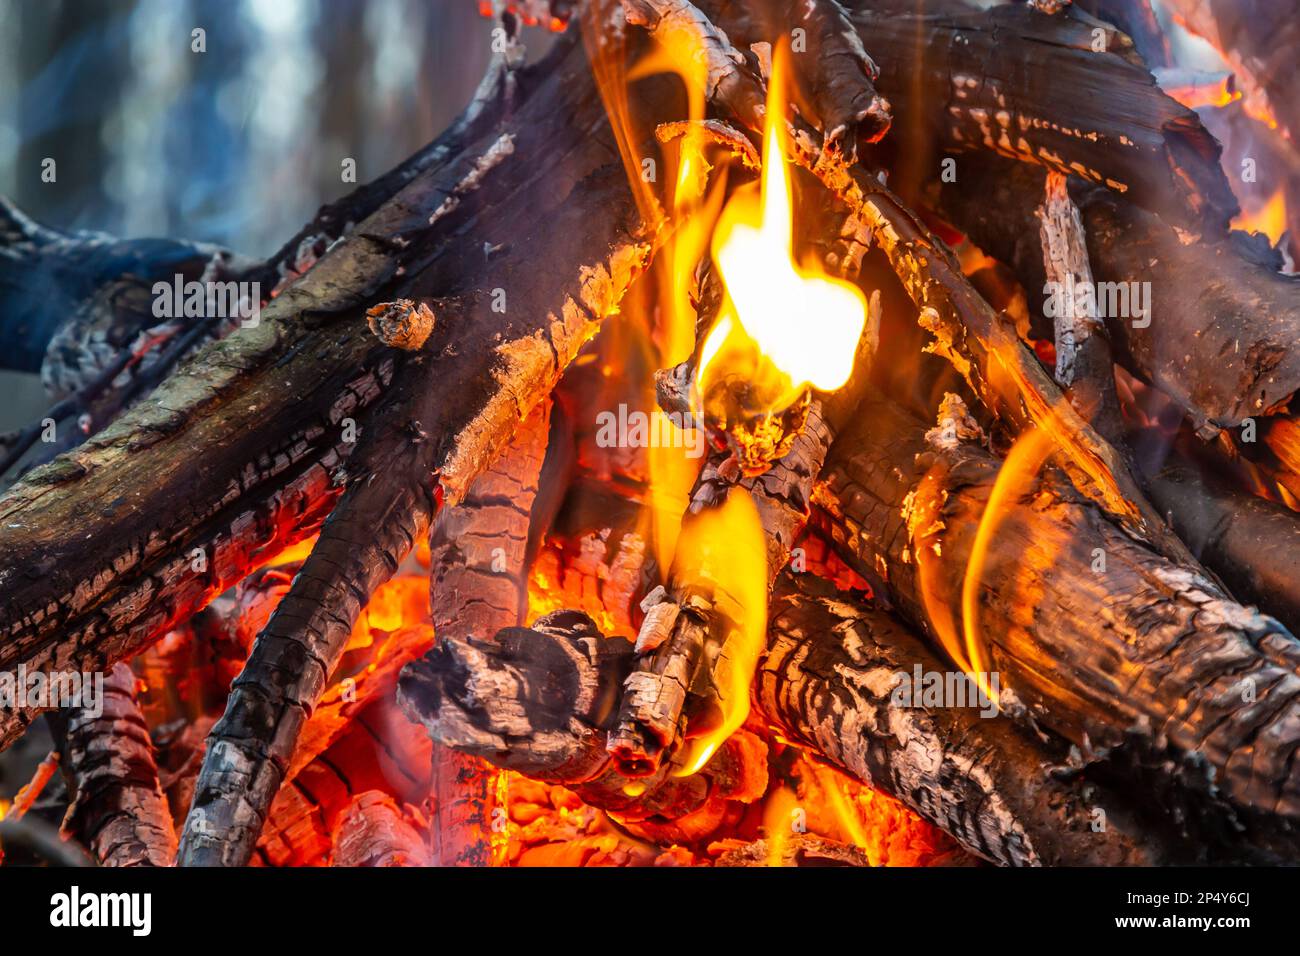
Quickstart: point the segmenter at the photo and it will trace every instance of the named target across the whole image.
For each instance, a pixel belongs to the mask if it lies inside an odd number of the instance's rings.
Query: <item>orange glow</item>
[[[854,808],[850,806],[848,799],[837,781],[830,772],[819,766],[811,764],[818,784],[826,796],[837,824],[855,846],[867,852],[871,849],[862,822]],[[873,857],[872,865],[878,865]]]
[[[732,489],[722,506],[702,512],[683,525],[673,576],[675,581],[695,586],[714,597],[720,620],[729,621],[735,628],[727,635],[713,671],[722,714],[720,722],[702,735],[689,739],[690,751],[677,773],[686,777],[702,769],[716,750],[748,717],[750,706],[750,686],[761,650],[765,646],[768,580],[765,539],[758,513],[750,494],[738,487]]]
[[[422,576],[404,575],[392,579],[379,587],[370,600],[358,625],[371,629],[385,631],[394,631],[406,624],[418,623],[422,616],[427,616],[428,590],[428,580]]]
[[[1278,417],[1271,422],[1271,426],[1265,435],[1265,442],[1289,471],[1300,474],[1300,424],[1288,417]]]
[[[712,384],[730,376],[744,380],[768,402],[768,411],[777,412],[787,407],[809,386],[822,391],[834,391],[848,380],[866,317],[866,299],[856,286],[828,275],[812,264],[802,268],[795,262],[793,242],[793,205],[790,173],[786,165],[782,55],[777,57],[769,87],[761,182],[756,190],[751,184],[737,189],[724,209],[712,242],[712,255],[727,293],[720,315],[705,340],[699,362],[700,391],[706,395]]]
[[[1273,245],[1277,245],[1287,227],[1287,211],[1284,189],[1280,186],[1262,205],[1258,205],[1248,210],[1244,209],[1231,223],[1233,228],[1249,232],[1261,233],[1267,236]]]
[[[947,835],[903,804],[832,767],[826,766],[805,753],[800,755],[794,769],[798,783],[797,793],[800,805],[805,809],[808,832],[851,844],[864,851],[871,867],[912,867],[929,865],[955,849],[955,843]]]
[[[271,567],[279,567],[289,564],[303,562],[309,556],[317,541],[319,535],[313,535],[283,549],[266,566]]]

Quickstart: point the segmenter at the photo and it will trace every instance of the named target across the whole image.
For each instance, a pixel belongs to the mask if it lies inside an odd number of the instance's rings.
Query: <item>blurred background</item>
[[[479,16],[474,0],[0,0],[0,189],[30,215],[55,227],[101,230],[121,237],[164,236],[210,241],[257,258],[270,254],[326,203],[356,188],[341,177],[344,158],[356,160],[356,183],[365,183],[397,164],[443,129],[469,100],[489,61],[492,21]],[[0,432],[37,418],[47,404],[36,376],[0,371]],[[56,160],[56,182],[42,182],[42,162]],[[193,52],[195,29],[202,29],[206,52]]]
[[[62,227],[94,228],[125,236],[168,235],[215,242],[257,257],[270,253],[322,205],[354,188],[340,178],[343,158],[355,158],[359,184],[387,171],[441,130],[468,101],[489,60],[491,21],[480,16],[471,0],[0,0],[0,190],[37,218]],[[57,183],[41,182],[41,161],[48,156],[57,159]],[[194,29],[205,30],[206,53],[191,51]]]

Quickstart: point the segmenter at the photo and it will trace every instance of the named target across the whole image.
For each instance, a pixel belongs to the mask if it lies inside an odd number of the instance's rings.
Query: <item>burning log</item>
[[[776,37],[799,36],[802,42],[793,71],[801,101],[807,106],[810,117],[823,132],[822,148],[831,150],[851,162],[856,158],[858,141],[877,142],[888,132],[892,119],[889,102],[873,86],[880,72],[853,26],[843,5],[837,0],[811,0],[783,11],[779,20],[770,9],[746,0],[718,0],[698,5],[712,21],[722,26],[733,44],[744,50],[769,46]]]
[[[260,324],[211,347],[151,400],[121,418],[88,447],[31,474],[3,498],[8,545],[0,578],[5,580],[2,665],[35,667],[92,665],[133,651],[253,568],[264,544],[273,552],[310,530],[341,492],[331,481],[340,457],[316,449],[342,444],[343,422],[359,403],[347,383],[370,402],[386,382],[394,357],[366,328],[360,313],[375,289],[396,277],[395,290],[423,281],[463,298],[460,308],[501,332],[502,317],[468,298],[470,288],[503,289],[513,296],[506,319],[520,324],[493,347],[465,321],[448,320],[425,347],[428,355],[460,351],[455,374],[439,384],[463,400],[422,421],[450,495],[458,496],[518,415],[513,395],[528,380],[543,395],[558,353],[562,360],[587,338],[649,250],[645,240],[623,238],[625,184],[610,176],[574,193],[581,200],[565,205],[554,184],[575,184],[610,157],[599,137],[582,137],[605,123],[582,56],[571,51],[565,67],[548,73],[548,87],[570,89],[567,99],[532,96],[517,114],[519,155],[542,146],[548,161],[511,164],[431,228],[428,221],[502,135],[491,135],[446,164],[427,169],[303,278],[269,303]],[[565,270],[520,265],[521,251],[484,260],[483,243],[494,236],[531,235],[542,221],[571,242],[545,244],[577,270],[581,280],[568,286]],[[428,248],[430,232],[470,226],[476,209],[494,209],[479,218],[479,238]],[[174,505],[165,511],[128,506],[146,486]],[[588,215],[583,209],[599,209],[604,231],[568,227]],[[6,713],[0,723],[0,741],[10,741],[24,718]],[[70,540],[41,536],[35,528],[75,528]],[[120,557],[113,542],[150,541]],[[557,148],[571,139],[583,143],[575,152]],[[201,548],[204,572],[189,568]],[[309,321],[285,321],[300,312],[317,317]],[[122,501],[116,509],[98,507],[101,501]],[[460,348],[461,335],[479,347]],[[272,498],[279,481],[289,490]]]
[[[1104,324],[1100,320],[1095,301],[1068,294],[1061,297],[1061,306],[1054,317],[1055,378],[1081,416],[1123,455],[1125,450],[1123,418],[1114,386],[1112,355]],[[1045,271],[1048,283],[1062,289],[1091,288],[1094,282],[1079,211],[1069,196],[1066,176],[1048,171],[1043,204],[1036,209]],[[1130,455],[1125,462],[1135,471]]]
[[[729,739],[700,774],[678,777],[667,764],[634,778],[622,772],[608,751],[607,739],[616,722],[618,696],[633,666],[633,646],[623,638],[604,638],[590,618],[580,612],[562,611],[543,616],[530,628],[507,628],[490,640],[444,639],[402,683],[404,707],[419,717],[436,741],[538,780],[565,784],[586,803],[654,831],[671,842],[697,841],[711,833],[728,813],[730,802],[750,803],[767,789],[761,741],[743,733]]]
[[[535,407],[502,457],[478,479],[460,505],[440,511],[429,533],[430,561],[429,597],[437,640],[489,639],[504,628],[522,626],[527,608],[527,550],[531,513],[546,452],[551,406],[548,399]],[[482,760],[439,746],[434,752],[433,860],[440,865],[485,865],[491,861],[487,828],[490,803],[490,776]],[[427,659],[407,666],[401,679],[403,688],[424,682]],[[404,689],[398,698],[413,720],[422,720]]]
[[[815,577],[785,573],[775,591],[765,652],[755,680],[754,693],[757,709],[783,735],[871,786],[904,802],[980,857],[1004,865],[1148,865],[1170,861],[1182,852],[1173,836],[1133,812],[1132,802],[1068,766],[1064,742],[1016,727],[966,674],[956,674],[915,636],[883,611],[860,605]],[[936,693],[925,699],[921,676],[966,690],[958,701]]]
[[[785,867],[811,866],[826,867],[865,867],[870,865],[868,855],[859,848],[812,836],[796,833],[780,841],[764,838],[742,846],[728,848],[718,858],[715,865],[721,867],[759,867],[775,865]]]
[[[882,577],[903,614],[934,636],[968,671],[1001,674],[1003,710],[1054,730],[1079,748],[1083,761],[1101,761],[1144,783],[1170,820],[1231,856],[1283,859],[1295,852],[1299,808],[1289,767],[1297,742],[1300,652],[1292,635],[1277,621],[1237,604],[1197,571],[1168,560],[1125,533],[1049,471],[1036,477],[1044,452],[1030,443],[999,479],[999,462],[964,437],[978,432],[955,397],[946,402],[939,427],[924,435],[918,422],[879,401],[866,404],[854,428],[834,448],[814,498],[827,517],[836,547],[855,569]]]
[[[876,239],[920,313],[920,324],[937,337],[931,349],[948,358],[985,405],[1017,432],[1033,424],[1058,436],[1063,464],[1076,486],[1129,528],[1177,561],[1196,564],[1184,545],[1168,529],[1147,500],[1122,456],[1066,403],[1037,360],[963,276],[952,254],[880,180],[832,155],[822,154],[812,145],[810,129],[796,122],[787,141],[778,138],[793,161],[816,177]],[[710,43],[727,49],[727,38],[702,15],[693,21]],[[741,121],[753,118],[736,114]],[[746,82],[758,84],[751,75]]]
[[[984,858],[1008,864],[1150,862],[1176,852],[1154,828],[1136,828],[1119,798],[1061,768],[1055,774],[1049,764],[1059,757],[1003,718],[982,719],[977,712],[899,703],[891,693],[899,674],[938,662],[885,616],[828,596],[814,585],[805,593],[788,582],[781,586],[754,694],[759,715],[840,767],[905,802]],[[680,778],[659,769],[651,778],[627,778],[611,765],[602,739],[613,727],[614,701],[632,665],[632,647],[621,638],[602,638],[586,615],[563,611],[540,620],[533,629],[509,629],[491,644],[441,644],[429,658],[419,696],[440,740],[537,779],[564,783],[587,802],[662,837],[696,841],[716,827],[728,801],[748,802],[763,792],[767,778],[753,775],[762,744],[745,731],[730,737],[696,775]]]
[[[363,866],[384,867],[429,866],[431,861],[424,837],[413,827],[390,796],[379,791],[368,791],[357,796],[344,812],[337,826],[330,866]]]
[[[721,660],[726,669],[744,666],[726,658],[746,653],[737,647],[747,640],[740,622],[754,615],[753,602],[763,597],[736,589],[759,583],[717,567],[727,563],[717,542],[700,542],[703,553],[688,554],[673,568],[667,589],[650,594],[642,605],[647,613],[636,642],[637,662],[620,702],[617,728],[607,743],[622,772],[633,777],[654,774],[674,759],[700,764],[702,748],[690,759],[677,752],[687,728],[686,700],[691,693],[735,712],[737,691],[718,675]],[[788,454],[763,475],[740,481],[735,493],[751,495],[760,527],[763,567],[752,570],[765,589],[787,562],[798,532],[806,519],[812,483],[830,444],[832,431],[815,404]],[[730,497],[739,472],[726,475],[726,463],[716,455],[710,459],[692,491],[690,509],[681,529],[684,540],[703,534],[723,535],[725,527],[715,521],[721,509],[743,507]],[[742,538],[728,541],[726,549],[758,549],[761,543],[743,538],[744,519],[732,518],[731,534],[740,531]]]
[[[176,850],[176,836],[170,811],[162,791],[150,735],[136,699],[136,678],[127,665],[119,663],[103,681],[102,714],[92,715],[86,708],[60,715],[57,721],[64,769],[72,799],[62,829],[91,850],[100,866],[172,866]]]

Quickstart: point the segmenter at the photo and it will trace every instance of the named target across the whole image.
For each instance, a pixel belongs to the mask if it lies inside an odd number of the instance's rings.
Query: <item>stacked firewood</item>
[[[110,714],[54,722],[74,804],[66,825],[105,863],[404,865],[969,862],[1015,865],[1295,861],[1300,859],[1300,522],[1300,443],[1291,403],[1300,383],[1300,287],[1268,240],[1230,230],[1239,209],[1214,136],[1149,71],[1170,63],[1147,3],[1010,4],[975,10],[956,0],[590,0],[586,4],[489,3],[510,40],[461,120],[415,158],[322,212],[271,261],[227,266],[270,280],[260,322],[189,353],[163,354],[124,392],[128,358],[63,399],[62,420],[85,406],[112,423],[23,475],[0,499],[0,668],[104,670],[131,659],[147,690],[117,667]],[[871,303],[850,381],[832,393],[807,392],[759,444],[705,414],[692,390],[701,353],[664,355],[653,332],[687,213],[646,169],[694,148],[738,183],[753,178],[762,131],[774,121],[794,180],[796,244]],[[592,447],[591,409],[657,401],[709,439],[673,503],[646,456]],[[742,497],[757,513],[766,615],[756,648],[739,641],[756,601],[665,544],[664,525],[697,539]],[[5,234],[10,259],[85,254],[7,209]],[[708,116],[688,115],[678,80],[634,68],[685,47]],[[1116,313],[1038,293],[1103,283],[1133,291],[1133,309]],[[773,51],[788,44],[794,84],[785,116],[765,105]],[[694,262],[690,302],[701,332],[715,319],[719,277]],[[522,23],[570,24],[546,58],[524,65]],[[1276,110],[1278,73],[1243,50],[1236,67]],[[977,707],[925,696],[913,674],[976,687]],[[91,293],[84,310],[146,336],[148,319]],[[0,746],[19,738],[35,714],[0,709]],[[1227,24],[1213,3],[1180,2],[1189,23]],[[1292,150],[1291,126],[1278,124],[1278,151]]]

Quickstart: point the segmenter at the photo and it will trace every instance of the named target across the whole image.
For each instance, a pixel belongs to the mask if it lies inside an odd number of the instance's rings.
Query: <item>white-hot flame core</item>
[[[758,222],[754,222],[754,204],[734,199],[723,215],[715,242],[714,257],[735,312],[735,318],[766,357],[790,378],[795,389],[807,385],[824,392],[842,387],[852,372],[856,345],[865,325],[866,303],[861,291],[850,283],[800,269],[794,260],[792,196],[789,175],[782,155],[778,123],[770,120],[765,135]],[[711,333],[702,354],[703,365],[716,354],[734,325],[723,319]]]

